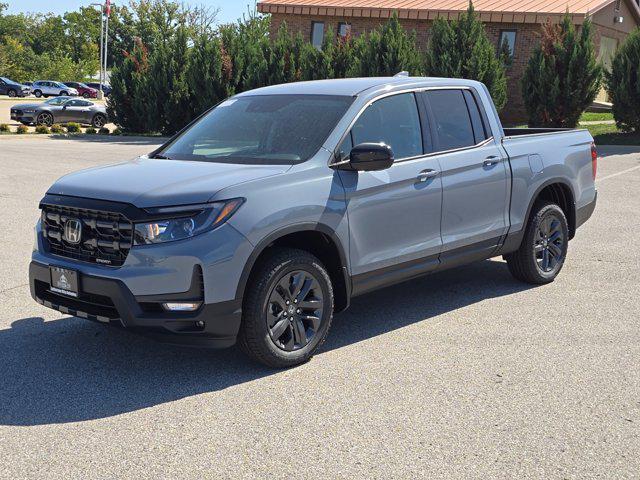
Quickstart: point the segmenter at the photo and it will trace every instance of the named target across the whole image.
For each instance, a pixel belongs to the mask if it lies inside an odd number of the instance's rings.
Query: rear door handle
[[[431,169],[427,169],[420,172],[417,177],[420,182],[424,182],[431,178],[438,176],[440,172],[436,170]]]
[[[487,157],[483,163],[484,166],[487,167],[493,166],[499,163],[500,159],[498,156],[496,156],[492,155],[492,156]]]

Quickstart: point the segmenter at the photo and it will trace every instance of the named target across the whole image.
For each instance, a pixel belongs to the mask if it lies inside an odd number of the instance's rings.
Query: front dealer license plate
[[[50,290],[53,292],[74,297],[78,297],[78,273],[74,270],[54,266],[50,266],[51,283]]]

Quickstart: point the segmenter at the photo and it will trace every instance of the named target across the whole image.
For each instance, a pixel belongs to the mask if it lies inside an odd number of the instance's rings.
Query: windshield
[[[55,97],[45,101],[44,103],[50,105],[61,105],[68,101],[71,97]]]
[[[203,117],[158,154],[157,158],[232,163],[259,164],[291,164],[306,161],[315,154],[353,101],[353,97],[318,95],[261,95],[228,99]]]

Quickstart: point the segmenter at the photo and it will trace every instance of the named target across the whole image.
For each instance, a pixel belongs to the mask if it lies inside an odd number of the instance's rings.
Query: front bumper
[[[32,115],[18,115],[12,114],[11,116],[11,120],[14,120],[18,122],[25,123],[35,123],[36,121],[34,116]]]
[[[235,300],[203,305],[195,312],[165,312],[161,306],[162,301],[193,300],[203,300],[202,284],[196,285],[201,272],[194,270],[191,289],[183,294],[154,295],[150,296],[134,296],[122,281],[80,273],[80,292],[78,298],[69,297],[51,291],[49,266],[32,260],[29,270],[29,277],[31,296],[40,304],[67,314],[107,324],[118,325],[153,338],[164,343],[193,346],[217,348],[229,347],[235,343],[241,320],[241,301]]]

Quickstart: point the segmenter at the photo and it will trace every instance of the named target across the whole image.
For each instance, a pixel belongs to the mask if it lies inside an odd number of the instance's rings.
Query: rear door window
[[[446,151],[468,147],[476,145],[476,140],[469,111],[462,90],[458,89],[453,89],[449,90],[433,90],[425,92],[426,98],[430,106],[433,117],[434,123],[433,127],[436,133],[437,145],[437,151]]]
[[[358,145],[362,143],[385,143],[391,147],[396,160],[422,155],[423,153],[422,135],[419,115],[414,93],[406,93],[386,97],[371,104],[356,121],[352,129],[352,135],[353,145]]]

